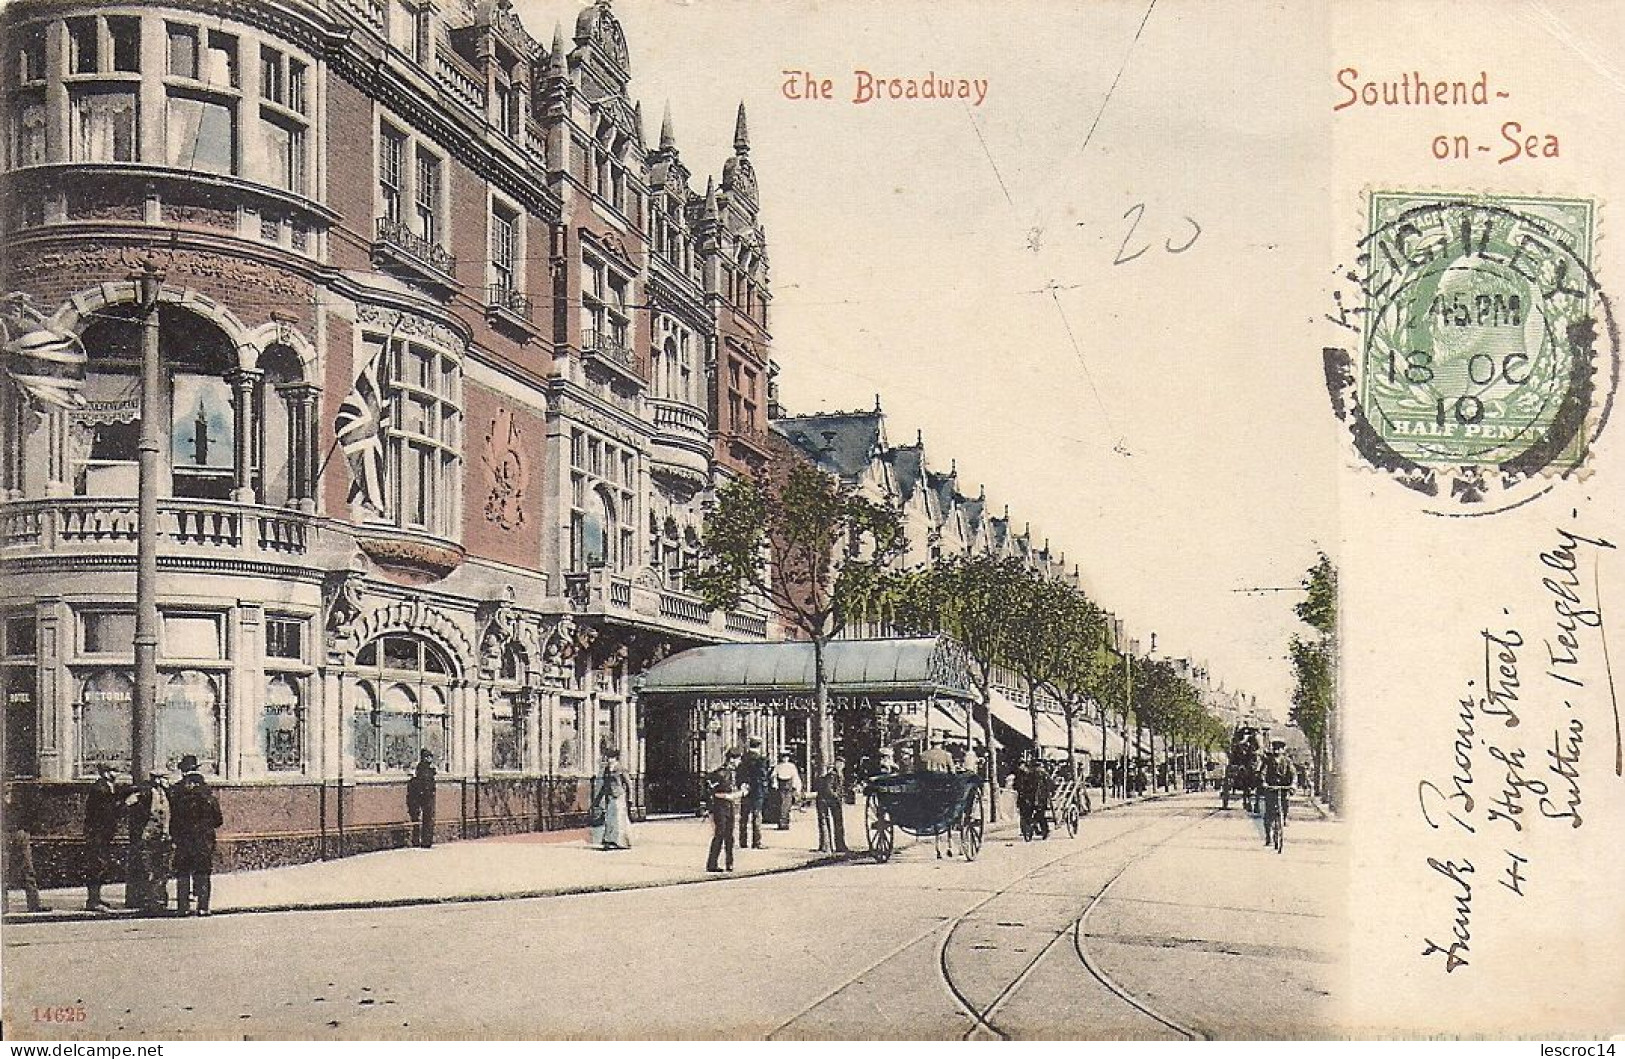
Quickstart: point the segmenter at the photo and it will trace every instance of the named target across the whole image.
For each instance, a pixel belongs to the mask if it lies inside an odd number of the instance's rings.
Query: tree
[[[829,693],[825,656],[828,643],[873,596],[887,564],[902,551],[904,540],[900,517],[892,507],[870,501],[795,455],[786,442],[755,476],[733,478],[718,491],[716,504],[705,517],[700,545],[700,568],[690,582],[712,609],[733,609],[750,593],[764,599],[791,627],[813,643],[815,671],[811,740],[814,772],[822,772],[834,745],[829,725]]]
[[[989,777],[998,777],[997,743],[992,733],[991,686],[994,672],[1005,656],[1012,629],[1008,618],[1022,591],[1027,571],[1018,560],[979,554],[943,556],[928,566],[890,573],[872,599],[870,616],[884,620],[900,632],[913,635],[946,634],[966,649],[979,698],[976,718],[982,727]],[[998,820],[996,798],[990,804],[994,821]]]
[[[1104,675],[1114,668],[1105,648],[1106,630],[1106,614],[1076,588],[1055,582],[1058,591],[1053,594],[1057,606],[1051,622],[1061,647],[1056,668],[1047,686],[1061,707],[1067,726],[1067,747],[1069,764],[1075,759],[1076,749],[1075,724],[1086,716],[1089,705],[1096,700],[1094,692],[1102,688]]]
[[[1004,661],[1026,685],[1032,740],[1036,751],[1041,745],[1038,696],[1041,690],[1048,692],[1063,676],[1070,647],[1067,630],[1063,628],[1071,601],[1069,587],[1032,570],[1024,570],[1013,607],[1008,616],[1011,629],[1007,642]]]
[[[1326,775],[1330,762],[1331,730],[1335,720],[1337,671],[1337,572],[1327,555],[1321,552],[1302,582],[1306,597],[1294,606],[1295,615],[1313,630],[1313,636],[1294,634],[1289,641],[1289,653],[1296,676],[1289,717],[1305,735],[1310,743],[1315,790],[1322,795],[1326,795]]]

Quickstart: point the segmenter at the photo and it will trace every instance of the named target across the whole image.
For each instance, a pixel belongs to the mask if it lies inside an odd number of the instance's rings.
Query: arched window
[[[109,764],[119,771],[129,771],[131,763],[131,716],[134,682],[127,670],[102,669],[88,674],[82,681],[78,707],[78,772],[82,775],[94,774],[97,764]]]
[[[607,490],[599,489],[594,492],[596,510],[589,509],[584,528],[584,554],[587,567],[616,565],[613,552],[617,522],[615,505]]]
[[[362,647],[356,657],[354,678],[359,692],[352,722],[352,762],[358,773],[409,771],[416,766],[422,750],[428,750],[439,764],[449,743],[451,668],[440,648],[418,636],[403,633],[384,635]]]
[[[218,675],[187,668],[169,676],[161,692],[157,706],[155,755],[158,767],[173,772],[184,755],[193,754],[199,759],[201,772],[219,773],[220,745],[219,741],[222,713],[222,696]]]
[[[165,304],[158,307],[161,385],[153,411],[167,427],[170,495],[220,501],[247,497],[277,504],[310,497],[314,387],[303,383],[300,359],[286,346],[271,346],[261,359],[262,372],[239,372],[236,346],[222,328],[180,305]],[[142,416],[139,375],[142,324],[136,307],[126,304],[99,310],[80,336],[87,354],[85,406],[67,412],[68,476],[76,496],[135,496],[137,489],[137,444]],[[247,400],[247,409],[237,409],[240,398]]]
[[[509,644],[504,651],[492,697],[490,768],[494,771],[521,771],[525,768],[526,746],[524,727],[525,690],[522,678],[526,669],[524,651],[516,644]]]

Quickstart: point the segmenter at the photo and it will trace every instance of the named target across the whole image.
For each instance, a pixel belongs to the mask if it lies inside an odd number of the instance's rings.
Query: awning
[[[965,700],[976,698],[964,649],[946,637],[831,641],[825,648],[825,670],[831,695],[925,698],[936,696]],[[727,695],[740,697],[813,694],[815,656],[811,642],[786,641],[782,642],[710,645],[683,651],[652,666],[636,684],[640,695]]]

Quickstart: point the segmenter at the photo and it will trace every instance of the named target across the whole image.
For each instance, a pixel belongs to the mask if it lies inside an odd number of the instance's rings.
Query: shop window
[[[427,750],[442,762],[449,742],[450,665],[438,648],[415,636],[391,634],[365,645],[356,656],[361,697],[353,722],[353,760],[357,770],[377,772],[409,771],[415,767],[422,750]]]
[[[109,764],[118,771],[127,772],[131,769],[131,723],[134,683],[127,670],[97,670],[86,674],[81,678],[77,711],[79,756],[77,770],[80,775],[92,775],[99,764]]]
[[[171,772],[177,771],[180,758],[187,754],[196,754],[202,772],[219,773],[219,743],[223,704],[221,676],[187,668],[169,675],[163,683],[157,706],[155,756],[158,767]]]
[[[304,712],[302,684],[299,678],[284,674],[272,674],[267,677],[264,709],[260,724],[261,743],[267,771],[276,772],[297,772],[303,770],[303,728]]]
[[[557,753],[557,772],[568,775],[588,774],[591,766],[582,753],[582,725],[584,718],[584,702],[572,699],[560,699],[555,712],[556,731],[555,742]]]

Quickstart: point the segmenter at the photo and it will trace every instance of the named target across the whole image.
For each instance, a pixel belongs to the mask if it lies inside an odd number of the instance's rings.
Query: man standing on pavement
[[[126,887],[126,907],[154,913],[167,911],[169,898],[167,886],[173,852],[171,806],[167,776],[159,772],[152,772],[130,801],[132,805],[130,833],[132,837]]]
[[[838,756],[832,760],[824,774],[819,777],[815,787],[815,800],[819,830],[819,851],[843,853],[849,852],[845,841],[842,811],[842,801],[844,793],[844,759]]]
[[[212,863],[216,842],[216,830],[224,823],[218,800],[198,770],[198,759],[189,753],[179,762],[183,777],[174,794],[172,809],[172,827],[175,843],[175,868],[177,876],[177,911],[182,915],[190,915],[192,894],[196,891],[198,916],[209,916],[212,885]]]
[[[425,749],[420,752],[420,758],[413,777],[408,781],[406,795],[409,816],[416,826],[415,843],[422,848],[431,848],[433,843],[436,811],[435,797],[436,771],[432,753]]]
[[[20,815],[13,800],[12,792],[8,787],[4,802],[4,816],[7,821],[5,836],[4,871],[5,900],[8,912],[11,888],[21,888],[25,893],[26,907],[29,912],[39,912],[44,910],[40,895],[32,849],[32,834],[25,826],[13,826]]]
[[[737,773],[741,755],[737,750],[729,749],[726,754],[723,765],[707,774],[706,780],[713,833],[706,870],[710,872],[734,871],[734,823],[737,807],[743,793],[738,786]],[[719,865],[719,857],[725,853],[726,869]]]
[[[762,818],[772,769],[762,752],[763,742],[760,737],[749,737],[747,751],[737,767],[736,778],[740,787],[745,791],[740,806],[738,843],[740,848],[763,848],[761,833]]]
[[[102,899],[101,890],[113,872],[112,850],[122,810],[126,803],[117,790],[114,770],[111,764],[104,762],[97,764],[97,778],[87,795],[84,820],[87,898],[85,908],[94,912],[112,912],[114,907]]]
[[[780,753],[778,762],[773,771],[773,778],[778,795],[777,829],[783,831],[790,830],[791,807],[794,801],[801,793],[802,782],[799,770],[792,759],[792,753],[787,750]]]

